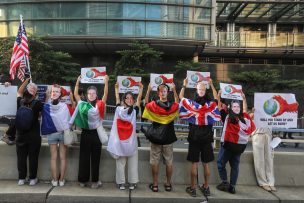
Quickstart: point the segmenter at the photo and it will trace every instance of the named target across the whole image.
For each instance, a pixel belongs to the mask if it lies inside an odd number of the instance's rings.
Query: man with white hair
[[[32,186],[37,184],[38,180],[37,178],[38,160],[41,145],[40,126],[38,119],[42,110],[43,105],[40,101],[36,100],[37,86],[33,83],[29,83],[30,79],[31,78],[27,78],[23,83],[18,90],[17,95],[17,111],[15,123],[16,125],[16,139],[17,159],[17,163],[19,178],[18,185],[24,185],[27,175],[27,159],[29,159],[29,178],[30,180],[29,185]]]

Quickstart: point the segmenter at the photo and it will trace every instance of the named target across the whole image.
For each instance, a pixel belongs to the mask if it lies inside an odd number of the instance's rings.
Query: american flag
[[[203,125],[213,125],[216,121],[220,121],[221,117],[220,118],[220,113],[218,108],[216,102],[212,101],[208,101],[203,105],[201,105],[192,100],[184,98],[180,101],[179,108],[179,115],[180,119],[185,120],[187,120],[189,123],[202,126]]]
[[[28,46],[28,42],[26,34],[25,27],[23,23],[22,16],[20,18],[20,23],[16,39],[14,44],[13,51],[11,59],[10,68],[10,76],[11,80],[14,80],[16,75],[17,70],[19,67],[18,75],[18,79],[23,78],[22,81],[24,80],[24,75],[26,67],[27,68],[29,68],[28,59],[29,53]]]

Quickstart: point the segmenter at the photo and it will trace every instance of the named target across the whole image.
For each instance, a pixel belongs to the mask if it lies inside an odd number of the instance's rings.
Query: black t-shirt
[[[43,104],[38,100],[33,100],[32,102],[36,101],[35,102],[34,106],[32,107],[33,115],[33,125],[31,130],[27,132],[22,132],[17,130],[17,134],[21,135],[25,134],[29,134],[35,136],[40,136],[40,126],[38,118],[39,118],[39,115],[43,108]],[[22,97],[17,97],[17,108],[18,110],[21,106],[23,101],[22,98]],[[29,105],[31,105],[30,103]]]
[[[197,143],[200,144],[204,144],[208,142],[208,143],[213,142],[213,132],[212,125],[206,125],[200,126],[193,124],[189,123],[189,129],[188,142],[203,142],[198,140],[200,140],[200,139],[196,137],[194,137],[194,134],[201,134],[201,136],[207,136],[208,138],[209,139],[204,139],[204,143]],[[198,103],[202,105],[204,105],[204,103],[203,102],[195,101]],[[200,131],[195,133],[194,132],[194,131]],[[217,102],[217,100],[214,101]]]
[[[161,124],[156,122],[152,122],[152,126],[156,126],[155,127],[159,125],[167,125],[166,134],[166,138],[168,138],[164,141],[163,145],[166,145],[171,144],[177,140],[177,138],[175,132],[174,125],[174,121],[173,121],[168,124]],[[170,105],[169,101],[165,101],[167,102],[162,102],[165,106],[169,106]],[[161,108],[165,108],[163,107],[159,105]]]

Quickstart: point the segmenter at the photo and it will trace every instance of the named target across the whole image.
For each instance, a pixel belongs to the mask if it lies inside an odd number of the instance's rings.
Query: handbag
[[[76,133],[75,132],[70,130],[71,129],[66,129],[68,130],[64,130],[64,145],[72,145],[75,141],[75,137],[77,137]]]
[[[101,124],[97,129],[98,136],[100,140],[100,141],[102,144],[106,144],[108,141],[108,136],[105,130]]]
[[[151,142],[155,144],[164,145],[162,144],[166,143],[167,138],[166,134],[167,134],[168,125],[162,124],[160,124],[152,123],[148,128],[145,134],[146,138]]]
[[[247,144],[238,144],[227,141],[224,141],[223,148],[224,148],[229,151],[233,153],[234,154],[241,154],[245,151]]]

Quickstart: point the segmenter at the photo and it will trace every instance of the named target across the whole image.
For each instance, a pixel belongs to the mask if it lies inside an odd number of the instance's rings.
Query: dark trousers
[[[9,127],[7,131],[6,132],[7,136],[8,134],[8,139],[11,141],[15,141],[16,129],[15,125],[13,124],[9,124]]]
[[[90,169],[91,171],[91,176],[92,182],[97,182],[99,179],[99,166],[100,162],[101,150],[102,145],[99,139],[97,132],[97,130],[83,130],[81,136],[80,146],[79,165],[78,181],[82,183],[88,182],[90,179]]]
[[[230,168],[231,166],[230,179],[230,184],[234,186],[236,185],[238,177],[239,172],[239,168],[240,158],[241,154],[235,154],[227,150],[221,145],[221,147],[218,154],[218,158],[217,162],[218,170],[220,177],[223,182],[228,182],[227,180],[227,176],[226,165],[229,160]]]
[[[25,179],[27,175],[27,156],[29,160],[29,178],[34,180],[37,176],[38,165],[38,161],[41,144],[41,139],[40,135],[36,135],[38,136],[31,136],[31,138],[26,141],[25,140],[27,139],[19,139],[23,141],[18,141],[18,136],[17,139],[16,143],[17,159],[17,164],[19,176],[19,179]]]

